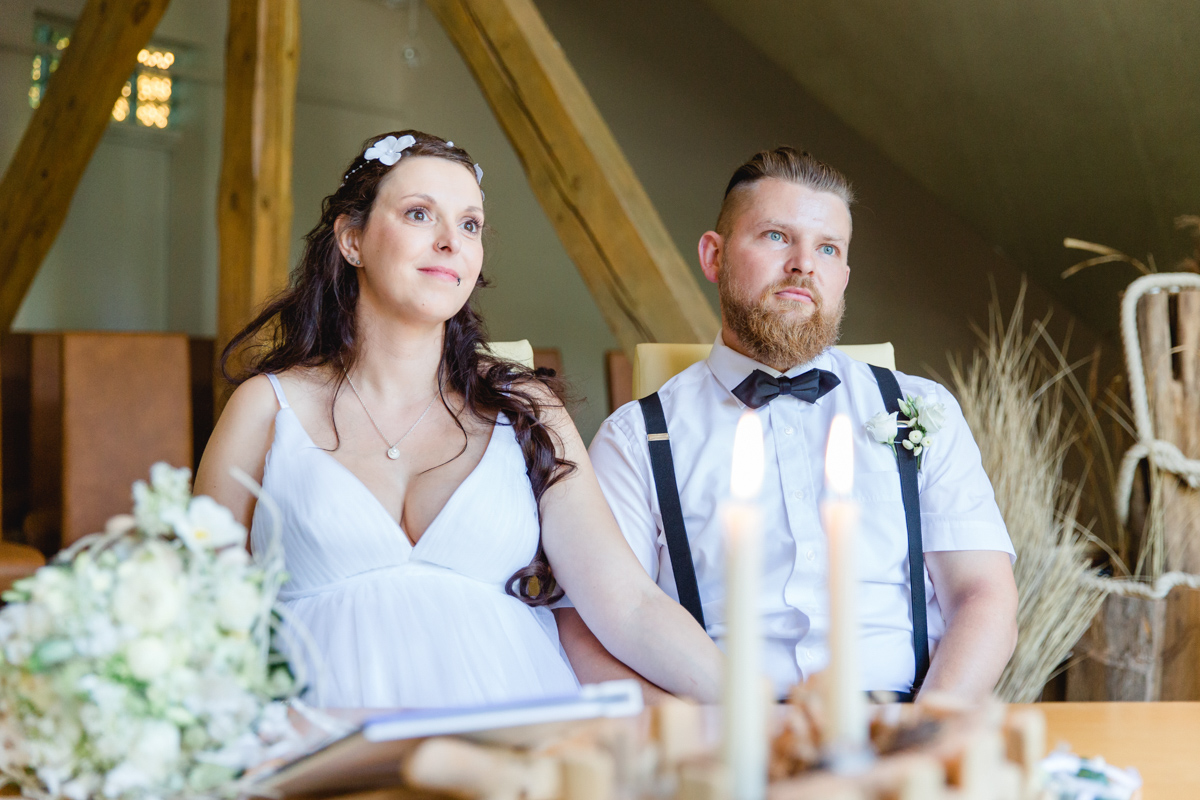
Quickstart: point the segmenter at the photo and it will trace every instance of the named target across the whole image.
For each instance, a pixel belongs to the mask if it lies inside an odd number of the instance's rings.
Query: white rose
[[[178,727],[163,720],[151,719],[143,722],[141,731],[134,742],[126,761],[154,781],[162,780],[174,769],[180,756],[181,737]]]
[[[219,552],[216,559],[216,566],[218,570],[224,573],[233,572],[240,572],[246,568],[250,563],[250,556],[244,547],[227,547]]]
[[[69,800],[86,800],[96,794],[101,785],[99,776],[94,773],[87,772],[65,783],[61,789],[61,794]]]
[[[221,587],[217,603],[219,625],[226,630],[234,632],[247,632],[258,617],[260,609],[260,594],[256,587],[246,581],[228,582]]]
[[[53,617],[60,618],[69,616],[75,604],[75,587],[73,579],[68,570],[57,566],[39,569],[35,575],[31,590],[31,602],[42,604]]]
[[[203,549],[217,550],[233,545],[244,548],[247,534],[245,527],[236,521],[231,512],[210,497],[200,496],[192,499],[185,513],[175,509],[164,514],[176,533],[190,549],[197,551]]]
[[[190,494],[190,470],[184,468],[176,469],[161,461],[152,466],[150,473],[150,485],[143,481],[136,481],[133,487],[134,514],[138,527],[152,535],[162,535],[170,532],[170,526],[165,519],[165,515],[173,511],[186,508]]]
[[[897,412],[890,413],[880,412],[868,420],[864,425],[867,431],[878,443],[893,444],[898,431]]]
[[[150,469],[151,486],[163,499],[172,504],[177,505],[185,504],[190,494],[190,486],[191,470],[185,467],[175,468],[165,462],[156,462]]]
[[[927,403],[921,412],[920,422],[925,429],[927,434],[933,434],[938,432],[944,427],[946,420],[946,409],[944,405],[940,403]]]
[[[103,794],[110,798],[116,798],[134,789],[149,787],[152,782],[151,777],[128,761],[123,761],[107,773],[103,786]]]
[[[120,535],[130,532],[137,527],[137,520],[133,515],[125,514],[112,516],[107,522],[105,528],[105,533],[111,535]]]
[[[125,652],[127,662],[134,677],[142,681],[149,682],[163,674],[171,666],[171,652],[167,646],[160,637],[150,636],[137,639],[128,645]]]
[[[166,571],[141,568],[131,571],[122,577],[113,596],[113,614],[118,622],[130,625],[144,632],[160,632],[171,626],[178,617],[183,607],[184,593],[179,576]]]

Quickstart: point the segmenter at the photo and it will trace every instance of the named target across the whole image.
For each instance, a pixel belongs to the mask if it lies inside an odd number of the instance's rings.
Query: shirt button
[[[811,661],[814,659],[814,655],[811,649],[804,649],[804,655],[805,659]]]
[[[813,561],[815,558],[815,552],[810,549],[805,556],[808,561]]]
[[[796,491],[793,493],[793,497],[798,500],[802,499],[804,495],[805,494],[801,491]]]
[[[794,428],[789,426],[784,428],[784,434],[790,436],[794,434]]]

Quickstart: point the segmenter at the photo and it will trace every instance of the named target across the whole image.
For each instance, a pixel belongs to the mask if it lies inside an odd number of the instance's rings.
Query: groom
[[[908,700],[923,688],[974,697],[991,692],[1015,646],[1017,596],[1011,565],[1015,556],[975,442],[952,395],[932,381],[871,367],[830,349],[838,339],[849,272],[852,190],[840,172],[805,153],[785,147],[759,153],[733,173],[714,229],[700,237],[699,256],[704,275],[719,286],[723,326],[709,357],[671,379],[654,396],[619,408],[602,426],[589,450],[597,476],[618,523],[641,563],[667,593],[682,602],[720,645],[726,634],[722,527],[717,510],[729,491],[732,439],[738,416],[755,408],[764,428],[766,475],[760,501],[764,514],[764,565],[758,594],[764,633],[764,665],[779,694],[823,668],[828,660],[827,548],[817,510],[823,490],[826,437],[835,414],[849,415],[854,435],[854,492],[862,507],[858,554],[861,689],[894,691]],[[556,610],[562,642],[582,683],[632,675],[599,645],[573,608]],[[901,421],[910,417],[898,404],[909,396],[922,398],[926,446],[899,445],[914,432],[902,428],[894,446],[872,437],[867,420],[897,410]]]

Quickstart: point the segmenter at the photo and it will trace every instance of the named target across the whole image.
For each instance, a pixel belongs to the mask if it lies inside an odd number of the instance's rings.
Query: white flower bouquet
[[[7,605],[0,610],[0,772],[29,798],[82,800],[93,797],[130,799],[232,797],[246,768],[297,748],[298,738],[281,700],[295,691],[288,662],[271,649],[275,596],[284,579],[278,547],[259,563],[252,563],[246,550],[246,529],[209,497],[191,497],[188,471],[159,463],[151,469],[151,481],[134,484],[134,515],[110,519],[105,532],[87,537],[4,595]]]

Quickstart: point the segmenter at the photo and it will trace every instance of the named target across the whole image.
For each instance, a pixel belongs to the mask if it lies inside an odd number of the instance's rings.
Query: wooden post
[[[226,61],[223,156],[218,199],[219,281],[217,359],[227,342],[250,320],[264,301],[287,285],[291,236],[293,140],[299,45],[299,0],[230,0]],[[214,386],[218,416],[230,389],[219,375]]]
[[[109,122],[113,105],[137,64],[137,53],[147,44],[169,0],[88,0],[40,106],[36,109],[0,185],[0,330],[8,330],[43,260],[50,249],[64,221],[77,186]]]
[[[1158,438],[1175,443],[1187,458],[1200,458],[1200,290],[1184,289],[1177,294],[1161,293],[1144,295],[1138,302],[1138,326],[1149,401],[1155,434]],[[1160,498],[1164,523],[1165,571],[1200,573],[1200,490],[1189,487],[1172,473],[1163,472]]]
[[[525,168],[530,184],[623,350],[632,358],[634,345],[641,342],[712,342],[719,327],[719,321],[587,92],[531,0],[427,0],[431,8],[463,56]]]

